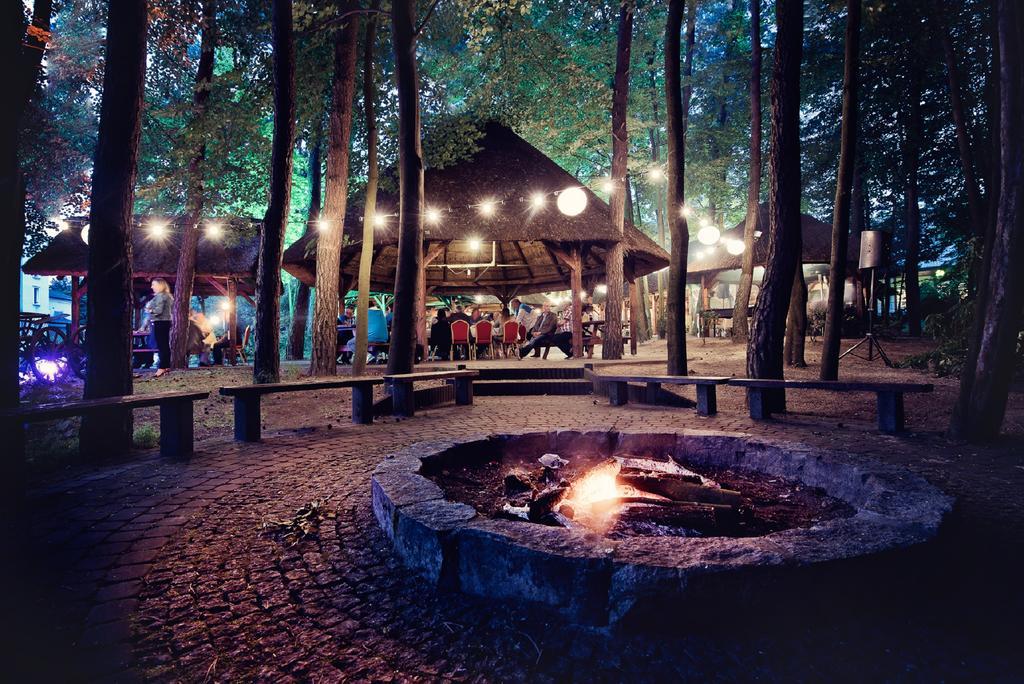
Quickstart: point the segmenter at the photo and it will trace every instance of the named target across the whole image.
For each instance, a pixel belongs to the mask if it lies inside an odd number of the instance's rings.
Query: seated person
[[[388,328],[384,312],[379,309],[374,301],[370,301],[367,316],[367,343],[388,343]],[[354,336],[345,345],[341,355],[343,363],[350,363],[352,355],[355,350],[356,340]],[[376,361],[377,350],[370,352],[371,361]]]
[[[544,346],[554,346],[553,337],[558,324],[557,317],[551,310],[550,303],[546,302],[542,306],[542,311],[537,317],[535,322],[528,332],[528,341],[520,347],[519,354],[521,359],[535,349]]]
[[[338,326],[350,326],[354,324],[354,310],[352,306],[345,306],[342,313],[339,314],[337,321]]]
[[[561,320],[556,332],[552,335],[551,344],[558,347],[565,355],[566,359],[573,358],[572,346],[573,310],[572,303],[565,307],[561,313]]]
[[[189,355],[195,354],[199,357],[198,362],[200,366],[212,366],[211,353],[217,341],[212,325],[202,311],[192,310],[189,317],[190,322],[187,349]]]
[[[471,324],[471,319],[464,311],[462,305],[457,305],[455,308],[455,313],[448,316],[449,323],[459,320],[465,321]]]
[[[212,347],[213,365],[223,365],[224,359],[224,349],[231,347],[231,341],[226,331],[222,336],[218,337]],[[234,343],[237,347],[242,344],[243,335],[243,331],[240,325],[236,324]]]
[[[436,320],[430,328],[429,345],[436,349],[436,355],[439,360],[449,360],[451,351],[452,341],[451,326],[447,314],[447,309],[442,309],[438,311]]]

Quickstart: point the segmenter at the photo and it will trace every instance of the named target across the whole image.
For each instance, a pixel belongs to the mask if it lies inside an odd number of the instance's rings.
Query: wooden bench
[[[728,384],[747,388],[750,417],[756,420],[770,419],[772,408],[765,390],[784,390],[788,389],[821,390],[841,392],[874,392],[877,396],[878,427],[880,432],[892,434],[903,430],[905,418],[903,394],[908,393],[927,393],[933,391],[933,385],[920,383],[900,383],[853,381],[824,381],[802,380],[758,379],[743,378],[730,380]],[[781,402],[777,405],[776,410],[784,410],[784,393]]]
[[[405,374],[385,375],[384,380],[390,385],[392,400],[392,411],[394,415],[405,417],[411,417],[415,414],[414,383],[418,381],[437,380],[453,380],[455,387],[455,404],[460,405],[471,405],[473,401],[473,379],[479,376],[479,371],[459,369],[452,371],[417,372]]]
[[[191,455],[194,449],[193,414],[193,402],[209,398],[209,392],[165,392],[151,394],[109,397],[36,405],[24,405],[14,408],[0,410],[0,423],[6,431],[10,430],[19,454],[19,460],[23,460],[24,438],[24,426],[29,423],[49,421],[63,418],[108,412],[129,411],[138,408],[158,406],[160,410],[160,454],[165,457],[179,457]]]
[[[620,406],[628,403],[628,382],[637,382],[646,384],[646,396],[649,403],[657,403],[657,398],[662,384],[685,385],[694,385],[696,389],[698,414],[704,416],[714,415],[717,411],[716,387],[729,381],[727,377],[674,376],[670,375],[656,376],[632,375],[606,375],[602,374],[594,377],[608,384],[609,403],[614,406]]]
[[[352,388],[352,422],[358,424],[370,424],[373,420],[373,386],[383,384],[383,379],[378,377],[358,377],[324,381],[318,380],[222,387],[218,390],[221,395],[234,397],[234,436],[237,441],[255,442],[261,439],[261,417],[260,412],[262,396],[268,394],[346,388]]]

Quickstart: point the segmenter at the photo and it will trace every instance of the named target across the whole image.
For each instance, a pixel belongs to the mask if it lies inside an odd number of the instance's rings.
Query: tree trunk
[[[807,324],[807,308],[808,290],[802,267],[802,263],[798,262],[795,271],[788,312],[784,348],[784,358],[786,366],[806,368],[805,347]]]
[[[141,126],[143,93],[146,64],[147,7],[145,0],[119,0],[111,5],[108,16],[104,79],[97,147],[93,166],[88,259],[88,279],[87,318],[90,330],[86,338],[88,361],[84,392],[85,399],[133,394],[131,342],[133,301],[132,274],[132,236],[134,191]],[[109,413],[83,416],[80,432],[80,450],[84,455],[117,454],[132,448],[132,412]]]
[[[948,25],[943,16],[941,7],[931,14],[937,24],[936,29],[939,35],[946,67],[951,107],[968,206],[968,212],[972,233],[977,239],[982,239],[985,233],[985,214],[975,170],[974,158],[967,121],[966,109],[962,99],[962,89],[956,55]]]
[[[861,232],[870,228],[867,215],[867,201],[862,172],[863,162],[858,154],[853,173],[851,203],[851,231],[855,238],[856,244],[859,244]],[[854,306],[858,320],[864,320],[866,313],[864,285],[858,269],[854,274],[855,279],[854,286]]]
[[[14,83],[13,92],[6,92],[0,107],[0,119],[6,122],[0,129],[0,220],[4,226],[0,263],[2,288],[0,292],[0,318],[7,327],[6,333],[0,334],[0,364],[0,407],[18,405],[20,392],[19,369],[19,325],[21,266],[25,233],[25,191],[18,154],[20,122],[37,82],[46,44],[38,35],[26,32],[23,2],[9,2],[3,11],[0,32],[0,57]],[[52,8],[50,0],[35,0],[31,25],[45,33],[49,33]]]
[[[921,335],[919,268],[920,238],[920,212],[918,186],[921,134],[921,88],[923,51],[913,48],[910,54],[909,74],[910,82],[908,90],[909,109],[906,127],[906,134],[903,158],[906,165],[905,214],[906,231],[905,246],[906,251],[903,278],[906,295],[906,308],[909,335],[917,337]]]
[[[606,251],[607,290],[605,312],[605,333],[602,349],[602,359],[621,359],[623,354],[622,327],[622,310],[624,290],[624,248],[623,243],[626,204],[628,189],[626,182],[628,154],[627,110],[628,106],[630,58],[635,7],[634,0],[621,0],[620,7],[612,105],[612,154],[611,179],[615,187],[623,188],[624,192],[612,194],[609,202],[613,231],[619,240]]]
[[[319,232],[316,255],[316,292],[312,333],[312,346],[310,374],[314,376],[329,376],[337,374],[337,321],[345,292],[340,292],[341,251],[343,246],[349,175],[349,156],[358,41],[358,15],[351,15],[334,35],[333,61],[332,100],[329,115],[328,143],[325,194],[322,218],[324,229]],[[346,0],[339,5],[339,12],[352,12],[357,6],[354,0]]]
[[[185,368],[189,365],[187,350],[190,308],[195,272],[201,220],[205,202],[204,175],[203,165],[206,154],[206,141],[202,140],[189,162],[186,210],[181,227],[181,243],[175,279],[175,294],[172,310],[172,324],[170,338],[171,361],[171,368]],[[192,126],[202,121],[208,108],[214,72],[214,60],[216,41],[216,0],[202,0],[202,10],[201,49],[193,95]]]
[[[998,0],[999,86],[999,125],[1000,135],[999,188],[996,226],[986,243],[983,277],[979,284],[974,318],[980,323],[974,332],[965,369],[962,373],[958,403],[954,409],[950,430],[952,436],[973,441],[989,440],[998,436],[1003,422],[1010,384],[1014,375],[1015,355],[1021,324],[1021,310],[1024,305],[1024,272],[1018,267],[1024,257],[1024,139],[1019,135],[1024,126],[1024,9],[1014,0]]]
[[[256,284],[255,344],[253,374],[255,383],[272,383],[280,380],[280,314],[281,266],[285,229],[289,211],[293,152],[295,133],[295,58],[291,0],[273,0],[271,12],[272,17],[274,92],[274,124],[270,178],[270,200],[262,225]]]
[[[305,358],[305,338],[311,295],[311,287],[300,280],[295,294],[294,307],[289,334],[289,341],[286,358],[290,360],[300,360]],[[321,160],[322,136],[320,125],[321,120],[318,119],[308,162],[309,171],[310,197],[305,234],[309,235],[315,232],[320,214],[322,165]]]
[[[759,204],[762,168],[761,151],[761,47],[760,0],[750,0],[751,26],[751,68],[749,84],[751,121],[750,160],[748,176],[747,207],[744,228],[744,249],[741,265],[741,273],[734,307],[732,333],[734,342],[745,342],[749,336],[748,313],[753,279],[755,234],[759,227]]]
[[[355,351],[352,362],[352,375],[364,374],[368,350],[368,317],[371,282],[371,272],[374,244],[374,222],[378,181],[377,139],[378,135],[374,105],[375,93],[374,72],[374,45],[376,38],[376,15],[372,14],[368,17],[364,44],[363,67],[363,97],[365,117],[367,159],[367,179],[359,269],[356,320]],[[379,0],[374,0],[371,8],[375,10],[379,7]]]
[[[837,380],[844,309],[844,299],[852,194],[854,190],[858,120],[859,35],[860,28],[861,0],[847,0],[847,22],[845,42],[845,57],[840,157],[834,206],[828,298],[820,373],[821,380]]]
[[[800,68],[802,56],[803,0],[778,0],[776,4],[777,33],[771,87],[771,126],[769,164],[769,213],[768,251],[763,284],[755,306],[747,352],[747,373],[752,378],[782,378],[785,326],[794,277],[802,247],[800,204],[801,189],[800,166]],[[781,409],[782,393],[769,397],[770,404]]]
[[[667,215],[671,243],[668,293],[666,305],[667,369],[669,375],[687,375],[685,306],[687,257],[689,235],[686,217],[682,211],[685,201],[685,174],[686,122],[689,96],[684,97],[681,80],[680,49],[680,36],[683,14],[683,0],[670,0],[665,28],[665,72],[667,147]],[[689,23],[687,36],[688,62],[690,61],[691,38],[693,25]]]
[[[419,89],[416,63],[415,0],[392,0],[392,35],[399,115],[398,136],[399,162],[399,232],[390,351],[387,370],[392,374],[408,373],[413,370],[416,338],[416,291],[423,255],[424,166],[421,137],[419,102]]]

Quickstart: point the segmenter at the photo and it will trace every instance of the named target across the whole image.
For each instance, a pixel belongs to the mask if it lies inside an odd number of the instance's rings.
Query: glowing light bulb
[[[223,236],[223,229],[221,225],[217,223],[209,223],[205,229],[205,236],[211,240],[220,240]]]
[[[611,179],[607,179],[602,182],[601,187],[602,190],[610,195],[615,189],[615,184]]]
[[[693,214],[693,209],[688,205],[684,204],[681,209],[681,215],[685,218],[690,218]]]
[[[496,212],[496,203],[491,200],[486,200],[481,202],[479,206],[479,210],[482,215],[486,217],[492,217]]]
[[[533,209],[538,209],[543,208],[546,202],[545,196],[543,193],[537,192],[532,195],[530,202]]]
[[[387,216],[385,214],[375,213],[373,219],[373,223],[375,227],[382,227],[386,224],[387,220]]]
[[[726,248],[729,254],[736,256],[743,254],[745,250],[745,246],[742,240],[731,240],[726,243]]]
[[[562,191],[558,194],[557,203],[558,209],[564,214],[568,216],[577,216],[585,210],[587,205],[587,194],[579,187],[570,187]]]
[[[697,239],[701,244],[708,245],[713,245],[720,239],[720,232],[718,228],[709,223],[705,223],[701,229],[697,232]]]
[[[85,224],[80,232],[80,236],[84,243],[88,245],[89,244],[89,240],[90,224]]]
[[[168,231],[167,224],[162,222],[153,222],[149,224],[148,230],[151,238],[161,240],[167,237]]]
[[[664,173],[661,169],[657,167],[652,167],[648,172],[648,179],[653,182],[661,181],[664,177]]]
[[[475,251],[479,251],[482,245],[481,239],[476,237],[472,238],[469,238],[468,243],[470,250]]]
[[[428,223],[435,224],[439,223],[441,218],[441,213],[438,209],[434,208],[428,208],[425,214],[425,217]]]
[[[321,219],[317,221],[317,230],[322,233],[328,231],[330,227],[330,222],[325,219]]]
[[[224,311],[230,311],[231,307],[230,301],[224,300],[221,304],[220,308]]]

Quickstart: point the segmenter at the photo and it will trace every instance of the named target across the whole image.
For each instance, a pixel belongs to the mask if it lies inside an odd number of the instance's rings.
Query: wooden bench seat
[[[370,424],[373,420],[373,386],[383,384],[384,380],[378,377],[357,377],[332,380],[314,380],[299,382],[272,383],[225,387],[219,389],[220,395],[234,397],[234,436],[236,440],[250,442],[260,441],[261,435],[261,419],[260,412],[262,396],[268,394],[347,388],[352,388],[352,422],[358,424]]]
[[[391,389],[393,412],[394,416],[411,417],[415,414],[414,383],[419,381],[440,380],[450,380],[454,382],[455,388],[455,401],[457,405],[471,405],[473,401],[473,379],[479,376],[479,371],[461,369],[452,371],[439,371],[417,372],[405,374],[385,375],[384,379]]]
[[[716,386],[729,382],[730,378],[721,377],[680,376],[666,375],[656,376],[634,375],[595,375],[595,379],[608,383],[609,404],[619,406],[628,403],[628,382],[644,383],[646,387],[646,396],[649,403],[657,403],[657,398],[662,384],[685,385],[695,385],[697,397],[697,414],[704,416],[714,415],[717,411],[717,403]]]
[[[25,424],[113,411],[128,411],[138,408],[158,406],[160,410],[160,454],[166,457],[180,457],[190,455],[194,450],[193,411],[193,402],[209,398],[209,391],[167,392],[140,395],[120,396],[35,405],[26,405],[0,410],[0,423],[15,439],[15,449],[19,451],[19,461],[23,460],[24,440],[24,428]]]
[[[759,420],[771,418],[772,408],[765,391],[770,390],[783,391],[787,389],[820,390],[840,392],[874,392],[877,397],[878,427],[881,432],[892,434],[904,430],[905,415],[903,394],[908,393],[928,393],[933,391],[933,385],[922,383],[901,383],[883,382],[758,379],[741,378],[730,380],[728,384],[747,388],[750,417]],[[785,410],[784,393],[775,404],[775,411]]]

